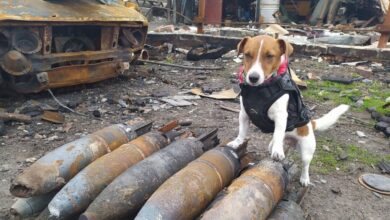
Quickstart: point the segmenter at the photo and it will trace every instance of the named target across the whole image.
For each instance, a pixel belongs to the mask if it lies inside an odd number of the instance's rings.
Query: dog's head
[[[247,84],[254,86],[260,85],[264,80],[268,78],[276,71],[277,71],[281,63],[281,57],[285,54],[287,58],[293,53],[293,47],[289,43],[284,40],[279,39],[277,40],[269,36],[263,35],[262,36],[250,37],[246,37],[241,40],[237,47],[238,54],[244,53],[244,72],[246,73],[245,80]]]

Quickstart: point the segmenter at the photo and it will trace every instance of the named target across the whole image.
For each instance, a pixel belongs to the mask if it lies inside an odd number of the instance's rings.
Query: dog
[[[307,110],[304,105],[300,100],[301,96],[299,90],[288,75],[288,57],[293,53],[293,48],[291,44],[281,39],[275,39],[269,36],[265,36],[247,37],[243,38],[237,46],[237,50],[238,54],[244,54],[243,67],[244,72],[241,76],[241,81],[240,86],[243,84],[240,99],[239,128],[239,133],[236,139],[228,143],[229,147],[236,148],[243,143],[247,135],[250,122],[251,121],[258,127],[265,127],[261,124],[268,124],[270,128],[260,128],[274,134],[269,144],[269,149],[272,159],[277,160],[283,160],[285,157],[283,147],[285,137],[287,137],[295,139],[299,150],[302,161],[302,169],[300,179],[301,186],[307,186],[310,184],[309,171],[309,166],[316,148],[316,143],[314,131],[321,131],[326,130],[336,123],[340,116],[350,109],[348,105],[341,105],[335,108],[319,119],[312,120],[307,115]],[[261,98],[262,94],[255,94],[260,88],[267,87],[267,84],[273,79],[278,80],[278,88],[283,90],[277,90],[279,95],[272,102],[268,104],[269,108],[265,107],[266,102],[260,103]],[[263,119],[254,122],[256,117],[262,114]],[[296,114],[290,110],[291,105],[293,109],[299,109]],[[271,98],[273,95],[267,93]],[[291,120],[296,122],[290,124]],[[251,105],[256,107],[251,108]]]

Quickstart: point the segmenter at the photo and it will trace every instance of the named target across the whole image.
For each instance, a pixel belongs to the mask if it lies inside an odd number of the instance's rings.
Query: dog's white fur
[[[349,105],[340,105],[319,119],[313,120],[316,126],[314,129],[312,123],[308,122],[308,134],[304,136],[300,136],[295,128],[292,132],[286,132],[288,114],[287,110],[289,98],[289,94],[285,94],[272,104],[267,113],[269,118],[275,122],[275,128],[272,139],[269,145],[269,150],[273,159],[278,160],[283,160],[285,157],[283,147],[285,137],[293,137],[297,142],[297,146],[300,152],[302,163],[302,170],[300,179],[300,183],[304,186],[308,186],[310,184],[309,171],[309,166],[316,148],[316,142],[314,132],[316,130],[322,131],[331,127],[338,119],[342,115],[349,109]],[[231,147],[236,148],[242,144],[247,136],[250,122],[250,120],[243,106],[242,96],[240,99],[240,103],[241,109],[239,115],[239,133],[237,138],[227,145]],[[245,79],[248,84],[254,86],[259,85],[264,82],[265,79],[263,70],[258,57],[257,60],[250,69]],[[249,80],[250,74],[260,74],[258,82],[254,83]],[[262,40],[257,57],[261,54],[263,42]]]

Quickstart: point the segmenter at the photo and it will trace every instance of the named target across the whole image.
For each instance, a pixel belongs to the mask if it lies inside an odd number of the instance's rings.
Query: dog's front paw
[[[271,152],[272,152],[273,144],[274,143],[273,139],[272,139],[269,144],[268,147],[268,151]]]
[[[271,151],[271,157],[272,159],[280,161],[284,159],[285,157],[284,153],[283,148],[282,146],[278,146],[274,144],[273,145]]]
[[[301,176],[300,181],[301,185],[304,187],[306,187],[310,185],[310,178],[309,177]]]
[[[238,138],[235,139],[235,140],[228,143],[227,146],[233,148],[233,149],[237,149],[240,145],[242,145],[244,141]]]

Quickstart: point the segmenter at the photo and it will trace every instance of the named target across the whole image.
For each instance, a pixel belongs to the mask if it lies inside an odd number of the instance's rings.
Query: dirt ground
[[[189,128],[197,133],[213,128],[219,128],[219,136],[222,141],[232,140],[238,133],[238,113],[222,110],[220,104],[239,109],[238,100],[230,101],[222,101],[205,98],[192,101],[195,105],[187,107],[173,107],[160,101],[158,96],[175,95],[197,86],[201,86],[216,90],[227,89],[236,86],[234,74],[239,66],[231,59],[224,61],[220,60],[196,62],[192,65],[215,65],[224,66],[224,70],[216,71],[196,71],[152,65],[137,66],[131,77],[121,77],[90,85],[83,85],[70,88],[58,89],[53,91],[59,100],[76,105],[75,111],[86,113],[88,117],[79,116],[65,111],[66,125],[57,125],[42,121],[36,116],[32,124],[10,123],[6,124],[6,134],[0,138],[0,219],[10,219],[9,208],[16,199],[8,193],[11,179],[30,163],[25,161],[29,158],[38,158],[53,149],[86,134],[90,133],[111,124],[124,122],[139,117],[149,120],[154,120],[156,127],[173,119],[189,120],[193,122]],[[302,204],[305,214],[311,219],[387,219],[390,214],[390,197],[375,195],[358,184],[357,177],[362,173],[369,172],[380,173],[375,164],[369,165],[348,159],[345,163],[349,169],[345,170],[333,170],[325,174],[312,168],[311,179],[312,185]],[[353,144],[375,155],[386,155],[390,154],[389,140],[369,126],[343,116],[338,124],[328,131],[316,134],[319,139],[338,144]],[[32,100],[58,107],[48,93],[44,92],[39,94],[0,98],[0,107],[11,112],[20,107],[27,101]],[[249,150],[257,152],[261,158],[270,157],[267,148],[271,136],[262,133],[252,125],[250,132],[250,143]],[[299,74],[304,75],[309,72],[324,74],[333,70],[323,69],[327,62],[318,67],[318,62],[309,58],[299,58],[297,62],[292,62],[292,68],[299,69]],[[307,102],[309,107],[317,106],[314,111],[316,118],[337,105],[330,100],[325,102],[310,98]],[[352,110],[346,114],[367,121],[371,120],[369,114]],[[124,108],[115,102],[120,98],[130,104],[130,108]],[[349,73],[352,69],[348,67],[335,67],[338,72]],[[368,136],[360,139],[356,133],[357,129],[364,132]],[[295,190],[299,189],[298,180],[294,179],[291,189]],[[92,115],[93,110],[98,110],[102,113],[99,119]],[[295,162],[300,166],[298,157]],[[323,148],[322,144],[318,144],[318,148]],[[67,133],[65,128],[70,128]]]

